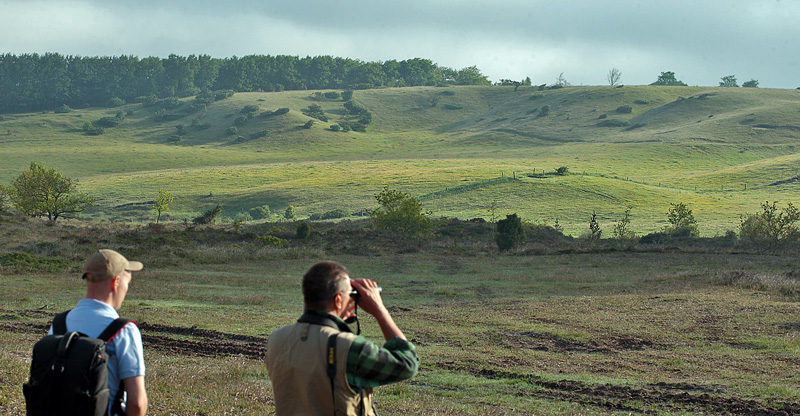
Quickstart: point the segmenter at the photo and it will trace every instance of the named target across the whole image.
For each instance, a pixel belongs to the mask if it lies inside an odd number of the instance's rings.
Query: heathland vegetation
[[[145,343],[151,408],[158,414],[272,414],[271,389],[262,359],[271,330],[295,320],[301,310],[299,277],[319,259],[339,259],[355,276],[375,279],[383,286],[386,303],[420,352],[423,367],[415,380],[380,390],[378,398],[381,415],[582,414],[798,414],[800,355],[798,230],[799,92],[782,89],[668,86],[554,87],[510,83],[504,86],[426,86],[361,90],[343,89],[237,93],[208,91],[195,96],[148,99],[98,107],[3,114],[0,120],[0,303],[0,370],[0,414],[23,414],[21,388],[28,370],[31,344],[44,333],[53,314],[73,306],[82,293],[80,262],[97,247],[115,248],[147,266],[134,279],[122,314],[139,320]],[[13,183],[29,169],[69,182],[74,193],[93,197],[76,219],[45,220],[45,211],[23,213],[12,198],[22,197]],[[361,322],[368,338],[379,336],[373,320]]]

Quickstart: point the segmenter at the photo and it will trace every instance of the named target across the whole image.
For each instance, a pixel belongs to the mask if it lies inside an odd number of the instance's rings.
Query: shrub
[[[324,93],[325,98],[333,100],[338,99],[342,96],[341,95],[339,92],[334,91],[330,91]]]
[[[197,217],[192,220],[193,224],[201,225],[206,224],[213,224],[215,220],[221,213],[222,209],[221,205],[217,205],[217,206],[207,211],[201,215]]]
[[[568,174],[569,172],[569,168],[565,166],[562,166],[556,169],[556,174],[560,176],[564,176]]]
[[[214,92],[214,100],[217,101],[223,100],[233,96],[235,92],[230,89],[226,89],[228,90],[219,90]]]
[[[313,221],[332,219],[343,218],[349,215],[344,210],[338,209],[328,211],[322,214],[313,214],[309,216],[309,220],[315,220]]]
[[[179,106],[180,106],[180,101],[178,97],[168,97],[162,101],[165,108],[173,109]]]
[[[109,128],[118,126],[121,122],[122,120],[116,117],[115,117],[105,116],[107,117],[103,117],[95,123],[95,126],[101,126],[99,127]]]
[[[127,103],[122,99],[117,97],[113,97],[108,101],[107,106],[110,107],[119,107],[124,105]]]
[[[342,92],[342,98],[344,101],[348,101],[352,100],[353,95],[354,91],[352,90],[346,90]]]
[[[257,220],[269,218],[271,215],[271,211],[269,205],[264,205],[256,207],[249,210],[249,214],[251,215],[252,219]]]
[[[313,126],[314,122],[313,120],[308,120],[303,126],[303,128],[308,129],[309,129]]]
[[[529,97],[530,100],[536,100],[544,98],[545,96],[546,95],[540,93],[538,94],[534,94]]]
[[[638,99],[634,101],[635,104],[644,105],[648,105],[651,103],[648,100]]]
[[[323,109],[317,104],[315,103],[310,105],[307,109],[302,110],[303,114],[308,116],[314,118],[327,122],[329,118],[325,114]]]
[[[297,225],[296,230],[296,238],[299,239],[307,239],[310,235],[310,225],[306,222],[301,222]]]
[[[376,228],[390,231],[416,238],[430,238],[433,233],[433,223],[430,218],[431,212],[423,211],[422,205],[419,199],[401,191],[390,190],[386,186],[381,192],[375,195],[376,199],[380,206],[369,211],[369,215],[373,218],[373,222]]]
[[[295,208],[291,205],[289,205],[286,209],[284,213],[284,219],[289,220],[294,220],[296,217]]]
[[[444,108],[450,110],[459,110],[464,108],[463,104],[457,103],[449,103],[445,104]]]
[[[753,242],[764,244],[767,249],[774,249],[785,243],[792,242],[796,242],[800,237],[800,230],[796,224],[800,219],[800,211],[790,203],[779,211],[775,202],[763,202],[761,205],[762,211],[758,213],[744,216],[740,218],[740,237]]]
[[[697,224],[692,212],[684,203],[680,202],[676,204],[670,204],[671,206],[667,215],[667,220],[670,225],[666,227],[664,231],[674,237],[681,237],[683,238],[696,237],[698,233]]]
[[[281,247],[287,245],[288,241],[272,235],[266,236],[256,236],[256,240],[262,244],[262,245],[274,247]]]
[[[632,208],[628,207],[625,211],[623,215],[615,224],[612,232],[615,238],[620,239],[632,239],[635,237],[635,233],[629,228],[630,222],[630,212]]]
[[[229,135],[234,135],[238,134],[238,128],[234,126],[230,126],[225,130],[225,134],[231,136]]]
[[[619,113],[623,114],[627,114],[632,113],[633,109],[633,107],[629,105],[624,105],[620,106],[615,110]]]
[[[520,245],[525,242],[526,238],[525,232],[520,218],[515,213],[506,216],[506,218],[498,221],[497,224],[497,234],[495,239],[500,251],[507,251]]]
[[[144,97],[141,98],[141,102],[144,107],[151,107],[156,105],[159,101],[158,97],[155,95],[152,95]]]
[[[247,121],[247,117],[245,116],[239,116],[234,119],[234,124],[237,125],[242,125]]]
[[[330,129],[335,132],[341,131],[339,130],[341,129],[340,125],[336,124],[334,124],[330,126]]]
[[[550,106],[548,105],[544,105],[539,111],[539,117],[543,117],[548,115],[550,111]]]
[[[63,104],[55,109],[54,112],[55,113],[69,113],[73,111],[74,110],[65,104]]]
[[[259,110],[259,106],[257,105],[247,105],[240,110],[240,113],[244,114],[253,113]]]
[[[275,115],[280,115],[288,113],[291,110],[288,108],[279,108],[272,113]]]
[[[252,139],[256,139],[260,138],[265,137],[268,135],[268,131],[267,130],[263,130],[261,131],[255,132],[250,134],[250,138]]]
[[[601,122],[597,124],[597,126],[604,127],[625,127],[629,125],[629,121],[625,120],[617,119],[606,119]]]

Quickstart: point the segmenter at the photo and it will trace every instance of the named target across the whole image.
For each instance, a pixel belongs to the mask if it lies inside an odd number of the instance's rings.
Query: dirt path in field
[[[611,385],[592,385],[572,380],[549,381],[533,375],[487,369],[477,369],[457,363],[437,363],[435,368],[469,373],[475,377],[498,380],[516,380],[541,388],[538,392],[520,391],[521,394],[548,400],[559,400],[602,408],[612,411],[626,411],[635,414],[656,414],[662,411],[687,412],[703,414],[762,416],[800,414],[800,402],[771,403],[767,405],[759,401],[725,396],[711,387],[683,383],[679,384],[658,383],[637,387]],[[264,337],[246,336],[189,327],[180,327],[142,322],[139,325],[146,348],[173,354],[206,357],[223,357],[236,356],[257,360],[264,359],[268,340]],[[51,318],[53,313],[38,310],[16,311],[0,311],[0,332],[45,334],[49,327],[49,323],[25,323],[12,320],[17,317],[36,318]],[[571,350],[576,346],[565,346],[552,339],[540,340],[541,347]],[[625,339],[624,342],[614,342],[611,349],[628,348],[641,348],[644,344]],[[588,345],[582,347],[589,351],[601,351],[610,347],[606,345]]]

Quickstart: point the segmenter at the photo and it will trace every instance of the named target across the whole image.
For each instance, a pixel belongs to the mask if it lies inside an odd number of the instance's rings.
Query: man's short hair
[[[330,261],[324,261],[313,265],[306,273],[303,277],[302,286],[304,301],[306,308],[318,310],[327,310],[337,294],[349,288],[349,272],[343,265]]]

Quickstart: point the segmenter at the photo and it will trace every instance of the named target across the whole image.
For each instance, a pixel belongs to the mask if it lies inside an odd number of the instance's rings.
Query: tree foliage
[[[759,81],[754,79],[750,79],[752,80],[746,81],[742,84],[742,87],[749,88],[758,88],[759,84]]]
[[[687,207],[684,203],[680,202],[676,204],[670,203],[671,207],[667,214],[667,220],[670,225],[665,228],[666,233],[676,236],[694,237],[698,235],[697,223],[693,215],[692,210]]]
[[[797,241],[800,237],[800,230],[796,224],[800,219],[800,211],[792,203],[788,203],[786,207],[779,210],[776,202],[763,202],[761,205],[761,212],[744,216],[740,218],[740,237],[747,240],[760,244],[764,244],[766,248],[773,249],[778,247],[785,242]]]
[[[216,205],[214,208],[210,209],[201,215],[197,217],[192,220],[193,224],[203,225],[204,224],[214,224],[215,220],[221,213],[222,209],[222,205]]]
[[[49,220],[55,221],[60,217],[68,217],[81,212],[94,204],[95,198],[89,194],[77,192],[77,181],[62,175],[53,168],[49,169],[43,165],[32,161],[30,167],[18,176],[7,189],[12,202],[21,213],[34,217],[47,216]]]
[[[353,89],[404,86],[432,86],[444,84],[475,85],[490,85],[488,80],[475,65],[458,71],[438,65],[427,59],[415,58],[401,61],[371,62],[328,56],[311,57],[256,55],[219,59],[201,55],[138,58],[134,56],[98,57],[64,56],[56,53],[15,55],[0,53],[0,112],[17,112],[81,107],[115,105],[137,101],[149,106],[166,97],[200,96],[204,101],[226,98],[226,93],[260,91]],[[344,101],[351,100],[352,93],[343,95]]]
[[[721,78],[721,82],[719,84],[720,87],[738,87],[737,78],[733,75],[728,75]]]
[[[497,233],[495,238],[499,251],[507,251],[516,247],[522,244],[526,241],[526,236],[524,228],[522,224],[521,218],[515,213],[507,215],[505,219],[499,220],[497,223]]]
[[[156,198],[153,202],[153,206],[152,211],[157,214],[157,218],[156,225],[160,222],[161,214],[170,210],[170,205],[173,201],[173,197],[170,192],[163,189],[159,189],[158,194]]]
[[[374,196],[380,206],[368,211],[376,228],[394,232],[416,238],[427,238],[432,235],[434,224],[430,217],[431,212],[423,210],[422,205],[419,199],[401,191],[389,189],[385,186],[382,191]]]
[[[665,71],[660,74],[658,78],[655,82],[649,85],[670,86],[686,86],[687,84],[677,79],[674,72],[670,71]]]

